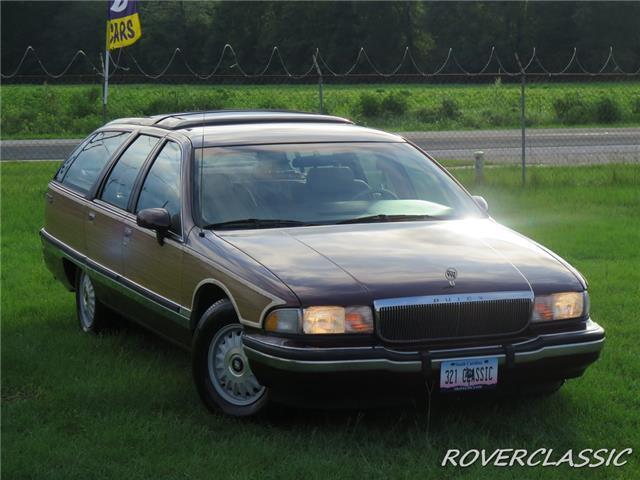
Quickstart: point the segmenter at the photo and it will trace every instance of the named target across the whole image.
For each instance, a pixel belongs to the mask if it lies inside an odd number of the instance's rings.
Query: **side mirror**
[[[164,239],[171,226],[171,217],[168,211],[163,208],[150,208],[141,210],[137,213],[136,220],[137,225],[144,228],[155,230],[157,240],[160,245],[164,245]]]
[[[478,206],[484,211],[488,213],[489,209],[488,203],[487,202],[482,196],[474,195],[472,197]]]

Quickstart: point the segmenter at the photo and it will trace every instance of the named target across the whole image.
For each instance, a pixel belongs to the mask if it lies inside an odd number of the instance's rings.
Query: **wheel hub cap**
[[[80,287],[81,291],[80,306],[80,317],[83,328],[89,328],[93,325],[95,314],[95,306],[96,302],[95,295],[95,291],[92,283],[88,275],[85,273],[83,275]]]
[[[239,357],[235,357],[231,362],[232,371],[236,374],[241,374],[243,370],[244,366],[242,359]]]
[[[219,395],[232,404],[240,406],[249,405],[258,400],[264,393],[265,387],[261,386],[251,371],[248,361],[243,350],[241,337],[243,328],[239,325],[227,325],[217,332],[210,344],[208,355],[208,368],[210,380]]]

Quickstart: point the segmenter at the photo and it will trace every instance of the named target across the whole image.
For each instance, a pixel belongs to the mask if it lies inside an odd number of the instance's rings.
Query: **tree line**
[[[445,59],[449,48],[453,48],[460,63],[469,71],[478,71],[486,62],[491,48],[495,47],[506,67],[515,69],[514,52],[527,59],[535,47],[546,68],[556,71],[567,64],[574,46],[578,48],[581,63],[588,69],[599,69],[607,56],[609,47],[614,46],[617,61],[625,71],[636,71],[640,65],[640,2],[400,2],[267,2],[236,2],[142,1],[140,7],[143,38],[128,50],[147,71],[155,72],[164,67],[173,50],[179,46],[194,67],[202,72],[210,70],[217,62],[225,44],[232,45],[243,68],[249,73],[262,70],[273,46],[277,45],[290,71],[300,73],[310,66],[312,53],[319,48],[325,60],[335,71],[343,71],[352,65],[360,47],[364,47],[374,63],[383,71],[389,71],[399,63],[405,47],[409,47],[420,68],[432,71]],[[2,48],[1,69],[8,73],[16,67],[26,47],[32,45],[52,72],[63,68],[76,50],[83,49],[97,66],[105,44],[106,2],[77,1],[71,2],[1,2]],[[23,73],[40,73],[33,60],[25,63]],[[177,63],[170,73],[186,73],[182,64]],[[274,65],[274,74],[283,73]]]

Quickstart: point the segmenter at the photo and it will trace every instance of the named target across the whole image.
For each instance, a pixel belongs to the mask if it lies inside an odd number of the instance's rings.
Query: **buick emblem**
[[[452,287],[456,286],[455,285],[455,281],[457,277],[457,270],[453,268],[448,268],[445,273],[445,278],[449,281],[449,285]]]

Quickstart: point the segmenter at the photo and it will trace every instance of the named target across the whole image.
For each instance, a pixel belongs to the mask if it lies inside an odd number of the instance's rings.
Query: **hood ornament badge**
[[[445,277],[449,282],[450,287],[455,287],[455,281],[457,277],[457,270],[453,268],[448,268],[445,273]]]

